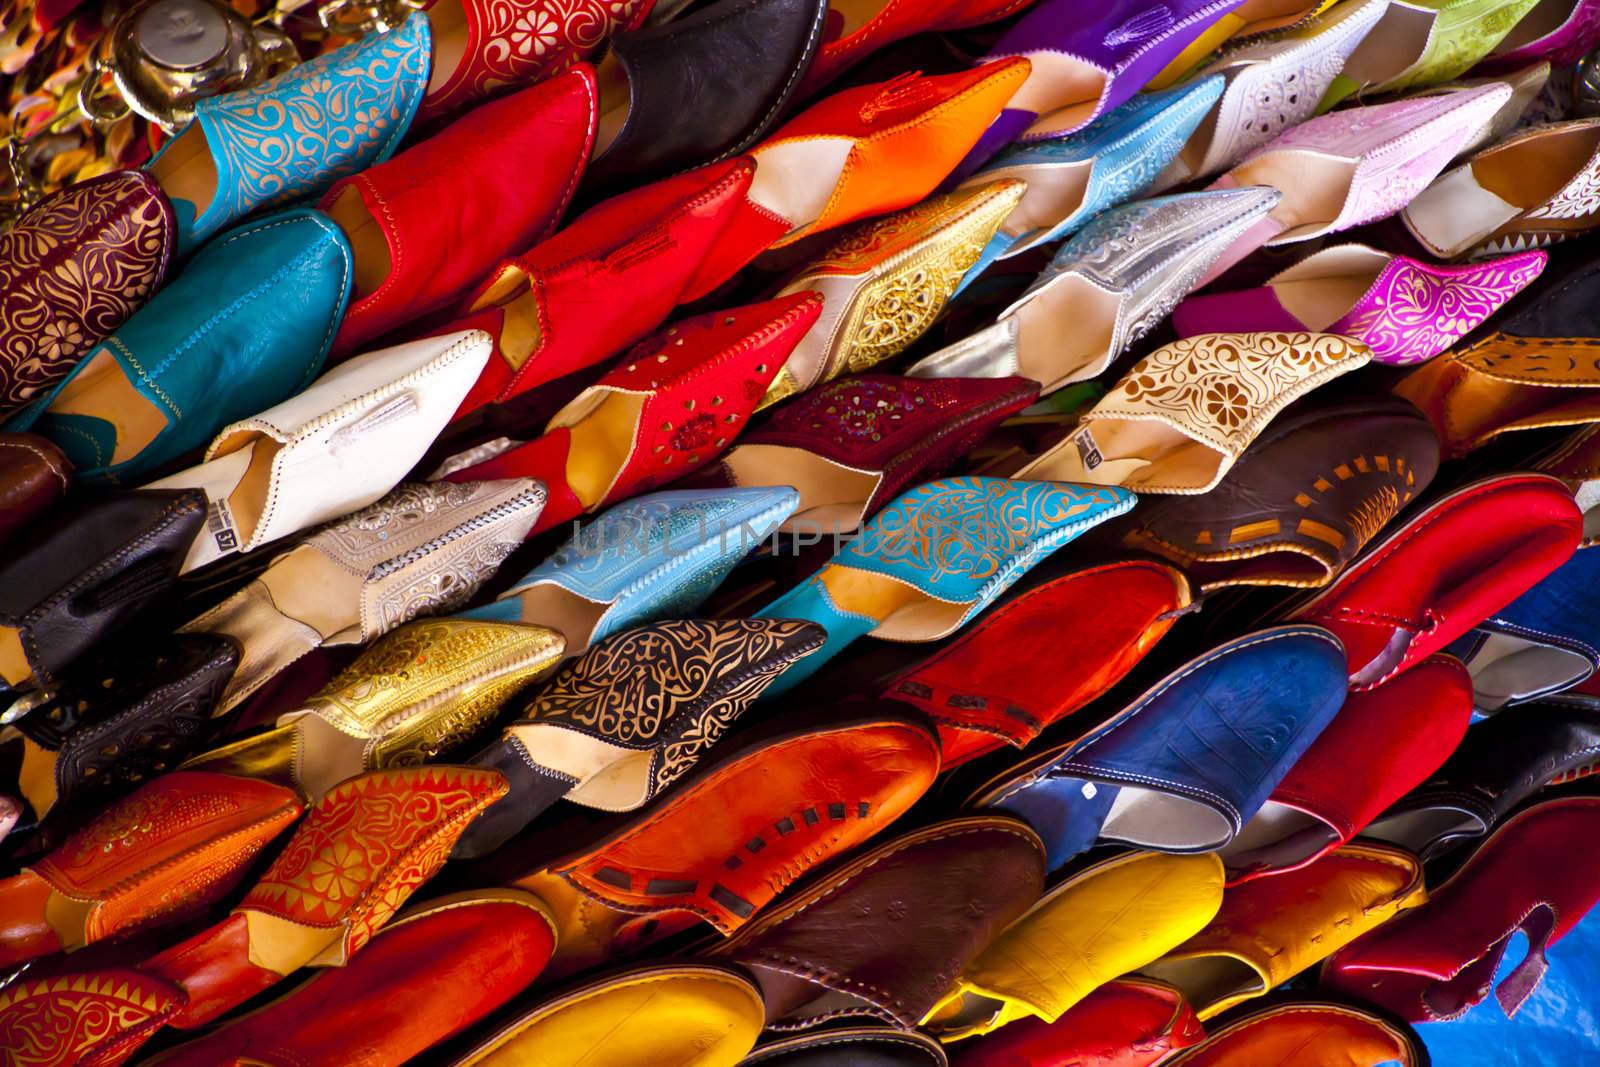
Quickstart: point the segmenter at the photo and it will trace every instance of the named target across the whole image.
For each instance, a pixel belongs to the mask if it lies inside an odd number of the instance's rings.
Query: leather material
[[[170,1024],[187,1030],[205,1024],[304,966],[344,966],[442,864],[464,825],[506,792],[500,775],[464,767],[432,766],[373,772],[347,780],[321,798],[227,920],[147,960],[142,969],[183,986],[189,1000]]]
[[[945,770],[1002,747],[1025,748],[1045,730],[1098,699],[1129,672],[1171,628],[1178,614],[1190,604],[1189,586],[1181,571],[1143,559],[1086,568],[1058,555],[1029,574],[966,629],[928,654],[916,646],[881,644],[888,664],[872,681],[884,697],[910,704],[929,716],[938,727]],[[851,689],[851,666],[832,677]],[[1069,658],[1055,655],[1063,646],[1073,650]]]
[[[395,918],[346,966],[321,970],[303,984],[269,1004],[197,1039],[148,1060],[152,1067],[301,1067],[309,1059],[330,1063],[400,1063],[459,1033],[522,991],[540,974],[554,947],[554,923],[536,897],[511,889],[490,889],[441,898],[413,908]]]
[[[427,124],[512,87],[534,85],[591,56],[616,31],[640,26],[655,4],[651,0],[539,0],[512,5],[486,0],[466,0],[460,5],[466,22],[466,37],[457,66],[421,102],[418,121]]]
[[[543,1067],[624,1067],[657,1061],[683,1067],[735,1067],[752,1048],[761,1030],[762,1009],[760,993],[746,976],[732,969],[698,962],[658,963],[603,976],[551,998],[518,1015],[452,1062],[453,1067],[512,1067],[536,1061]]]
[[[1003,258],[1071,236],[1104,211],[1135,198],[1147,190],[1170,161],[1175,158],[1221,96],[1224,85],[1220,78],[1201,78],[1166,91],[1140,93],[1069,136],[1007,148],[965,182],[965,186],[1011,177],[1043,184],[1026,192],[1017,210],[1003,224],[997,241],[1003,244],[984,259]],[[1074,171],[1086,171],[1081,192],[1070,206],[1058,202],[1059,193],[1050,187],[1050,178],[1070,176]],[[981,260],[968,279],[987,264]]]
[[[1280,199],[1276,191],[1264,186],[1183,194],[1146,200],[1106,210],[1059,248],[1048,266],[1022,296],[1003,311],[995,325],[919,360],[906,373],[923,377],[995,376],[1024,373],[1025,352],[1031,376],[1040,379],[1043,394],[1103,374],[1127,348],[1156,328],[1238,236],[1264,217]],[[1115,311],[1094,300],[1081,313],[1093,317],[1094,339],[1075,345],[1053,360],[1045,354],[1062,331],[1080,327],[1072,302],[1056,310],[1051,301],[1070,301],[1073,289],[1115,296]]]
[[[858,62],[900,40],[917,34],[955,30],[1002,20],[1028,6],[1034,0],[923,0],[917,3],[891,0],[876,5],[862,24],[846,34],[837,16],[830,15],[825,28],[825,41],[802,83],[799,96],[809,97]]]
[[[367,36],[301,64],[253,88],[203,98],[195,104],[195,119],[168,143],[148,167],[186,141],[201,140],[215,171],[215,191],[206,206],[177,202],[178,255],[187,255],[215,234],[257,210],[282,206],[317,194],[333,181],[390,158],[408,131],[428,82],[432,39],[429,19],[415,11],[391,32]]]
[[[121,1063],[163,1026],[182,1003],[182,992],[167,983],[134,970],[119,967],[57,977],[21,978],[0,991],[0,1043],[14,1067],[94,1067]]]
[[[658,619],[690,616],[748,553],[764,542],[795,507],[797,494],[787,486],[716,490],[665,490],[636,497],[601,512],[555,552],[494,601],[463,613],[463,617],[510,622],[561,623],[569,657],[610,635]],[[562,607],[570,599],[593,606],[570,624]]]
[[[140,171],[114,171],[51,194],[27,211],[0,238],[0,413],[19,408],[66,376],[86,352],[120,327],[152,295],[165,277],[175,241],[175,222],[170,204],[154,180]]]
[[[1538,803],[1503,823],[1452,877],[1432,891],[1427,906],[1408,912],[1344,948],[1329,960],[1323,971],[1323,984],[1379,1005],[1410,1022],[1438,1021],[1456,1018],[1483,1000],[1511,939],[1519,930],[1528,936],[1528,954],[1494,990],[1505,1013],[1513,1016],[1544,975],[1546,949],[1568,933],[1600,898],[1600,856],[1574,844],[1590,840],[1600,818],[1600,797],[1570,796]],[[1561,863],[1550,864],[1550,856],[1561,856]]]
[[[1235,882],[1298,868],[1361,833],[1398,798],[1441,767],[1466,734],[1472,715],[1470,679],[1459,661],[1445,655],[1433,655],[1374,689],[1350,693],[1339,713],[1270,796],[1267,807],[1224,857]]]
[[[390,491],[419,462],[491,355],[491,339],[483,332],[466,332],[375,351],[341,364],[281,404],[224,428],[207,448],[203,464],[151,484],[154,489],[202,488],[211,500],[206,536],[197,538],[184,564],[187,571],[234,552],[250,552],[290,535],[369,506]]]
[[[1155,183],[1159,191],[1185,181],[1215,176],[1285,130],[1313,118],[1322,99],[1354,51],[1371,32],[1389,6],[1384,0],[1357,0],[1298,23],[1283,32],[1238,45],[1201,68],[1201,75],[1225,78],[1226,87],[1192,141]]]
[[[334,342],[334,357],[344,358],[408,322],[456,304],[503,258],[550,236],[573,196],[593,145],[598,115],[598,96],[592,69],[583,64],[568,73],[476,108],[435,135],[393,158],[333,184],[317,205],[329,213],[348,192],[364,207],[386,247],[389,270],[374,290],[353,296]]]
[[[1180,0],[1156,12],[1139,0],[1120,0],[1087,8],[1068,0],[1042,0],[1001,36],[987,57],[1058,55],[1090,69],[1101,82],[1097,93],[1077,94],[1050,91],[1048,65],[1030,78],[962,165],[968,173],[1015,139],[1032,142],[1062,137],[1077,131],[1133,96],[1215,21],[1240,4],[1240,0]]]
[[[676,620],[650,624],[611,636],[565,666],[536,693],[498,740],[472,762],[497,768],[505,764],[504,749],[530,766],[541,786],[529,792],[516,788],[526,776],[513,777],[511,792],[475,822],[457,845],[456,856],[469,858],[496,849],[555,800],[544,780],[562,780],[568,801],[612,811],[638,809],[684,776],[787,667],[820,648],[827,636],[817,625],[787,620]]]
[[[233,740],[191,759],[185,766],[267,779],[292,788],[314,802],[339,783],[366,771],[425,763],[479,735],[512,695],[555,667],[565,644],[559,634],[544,627],[448,619],[413,621],[379,639],[302,706],[279,715],[274,729]]]
[[[925,1021],[945,1042],[989,1033],[1019,1019],[1036,1018],[1052,1023],[1101,984],[1152,962],[1205,927],[1223,904],[1223,869],[1215,855],[1173,856],[1137,851],[1091,865],[1054,887],[971,961]]]
[[[1289,176],[1277,219],[1295,218],[1297,223],[1266,241],[1270,245],[1307,240],[1395,215],[1429,185],[1472,138],[1512,96],[1510,87],[1496,83],[1458,93],[1350,108],[1320,116],[1290,128],[1237,164],[1219,182],[1258,183],[1274,173],[1274,165],[1282,165]],[[1307,153],[1335,157],[1347,165],[1348,184],[1342,201],[1331,218],[1303,198],[1316,183],[1302,184],[1293,180],[1295,162]]]
[[[96,498],[33,528],[8,550],[10,557],[0,569],[0,626],[16,632],[21,659],[9,658],[0,668],[0,674],[15,688],[30,681],[48,686],[87,651],[132,623],[171,589],[181,562],[204,521],[205,496],[197,491],[168,492],[147,490]]]
[[[814,293],[807,293],[687,319],[636,346],[619,364],[551,418],[546,436],[448,476],[451,481],[533,476],[555,490],[534,531],[539,532],[588,512],[662,486],[713,460],[741,431],[784,360],[819,315],[822,300]],[[586,496],[579,495],[568,474],[591,453],[595,455]],[[575,461],[571,443],[575,434],[590,442]]]
[[[803,1033],[763,1043],[740,1063],[740,1067],[840,1067],[847,1064],[856,1067],[948,1067],[948,1060],[939,1042],[917,1031],[903,1031],[880,1026],[855,1027],[831,1027],[816,1033]]]
[[[1203,294],[1187,299],[1173,311],[1174,326],[1181,335],[1232,331],[1244,328],[1320,329],[1343,334],[1368,345],[1377,364],[1412,365],[1438,356],[1498,311],[1509,300],[1537,278],[1549,257],[1535,250],[1466,266],[1440,266],[1358,245],[1347,245],[1321,251],[1272,276],[1264,287],[1236,292]],[[1339,318],[1305,323],[1282,305],[1278,289],[1312,288],[1319,280],[1336,285],[1375,270],[1371,285]]]
[[[1153,1067],[1168,1057],[1205,1039],[1203,1029],[1179,991],[1163,983],[1129,975],[1099,986],[1052,1023],[1036,1018],[1019,1019],[979,1041],[960,1044],[954,1050],[956,1067]]]
[[[797,345],[762,403],[764,407],[847,374],[870,370],[905,351],[930,329],[995,235],[997,226],[1014,210],[1027,187],[1019,180],[1007,179],[936,196],[903,211],[853,227],[817,259],[805,265],[781,291],[784,295],[812,290],[821,294],[825,305],[817,326]]]
[[[814,1027],[840,1019],[876,1018],[902,1028],[912,1028],[985,946],[1027,910],[1044,886],[1043,849],[1037,837],[1020,822],[981,814],[941,822],[880,845],[798,893],[717,948],[717,953],[754,973],[763,990],[769,1029],[782,1030]]]
[[[684,781],[579,853],[558,860],[549,868],[588,895],[613,906],[643,913],[687,911],[727,934],[739,928],[788,885],[811,868],[875,835],[906,811],[928,788],[938,770],[937,744],[930,730],[910,717],[883,715],[840,719],[723,747],[720,758],[704,762]]]
[[[1201,1020],[1208,1020],[1241,1003],[1262,996],[1359,937],[1427,901],[1420,861],[1408,852],[1382,845],[1351,843],[1295,871],[1229,888],[1216,915],[1204,928],[1142,971],[1181,988]]]
[[[1213,489],[1270,421],[1287,406],[1319,386],[1365,365],[1371,357],[1366,346],[1332,334],[1250,333],[1189,338],[1161,347],[1139,361],[1079,420],[1079,428],[1014,474],[1017,478],[1069,480],[1116,485],[1147,493],[1202,494]],[[1156,455],[1150,460],[1140,454],[1144,437],[1160,433],[1179,437],[1144,447]]]
[[[1550,265],[1538,281],[1497,320],[1494,329],[1409,373],[1393,390],[1420,408],[1434,424],[1448,455],[1458,456],[1483,446],[1501,434],[1552,427],[1583,426],[1600,419],[1600,412],[1588,400],[1587,388],[1600,379],[1595,370],[1600,341],[1600,266],[1576,249],[1568,254],[1551,253]]]
[[[318,212],[296,209],[244,224],[208,245],[178,276],[107,340],[87,354],[68,377],[6,422],[8,430],[31,430],[53,439],[71,459],[82,480],[102,485],[134,484],[208,441],[222,426],[286,399],[309,384],[321,369],[341,317],[351,282],[351,251],[341,230]],[[119,429],[131,403],[125,396],[66,392],[92,365],[120,378],[160,425],[152,437]]]
[[[1419,35],[1414,27],[1408,33],[1406,23],[1416,26],[1417,15],[1395,8],[1377,26],[1347,64],[1356,71],[1374,71],[1375,78],[1340,77],[1322,106],[1327,107],[1352,92],[1361,92],[1364,96],[1388,93],[1446,82],[1461,76],[1492,51],[1535,6],[1538,0],[1408,0],[1407,6],[1430,16],[1425,39],[1417,49],[1407,47]],[[1400,34],[1407,45],[1396,48],[1395,35]]]
[[[217,606],[184,625],[182,632],[216,633],[233,638],[241,647],[241,663],[219,706],[218,714],[226,713],[304,655],[326,644],[364,644],[422,615],[449,613],[470,599],[531,530],[545,501],[539,485],[527,479],[459,485],[452,483],[405,483],[376,503],[326,527],[277,559],[257,578]]]
[[[36,435],[0,433],[0,545],[10,539],[59,500],[70,487],[72,469],[64,454],[48,439]]]
[[[1122,542],[1126,547],[1155,553],[1179,565],[1206,590],[1235,585],[1325,586],[1402,510],[1429,487],[1439,464],[1439,446],[1430,424],[1409,404],[1382,395],[1330,402],[1305,399],[1273,420],[1211,491],[1197,496],[1162,496],[1139,510]]]
[[[752,160],[742,157],[647,185],[602,202],[532,249],[501,264],[461,309],[464,316],[440,332],[483,327],[496,338],[496,352],[457,413],[458,421],[488,404],[501,403],[594,366],[638,342],[662,324],[674,307],[697,296],[690,287],[697,272],[732,222],[756,171]]]
[[[1418,1036],[1408,1028],[1358,1006],[1312,1001],[1291,1001],[1236,1019],[1213,1032],[1204,1042],[1165,1062],[1162,1067],[1228,1067],[1242,1063],[1294,1062],[1298,1067],[1344,1067],[1395,1064],[1399,1067],[1418,1067],[1429,1062]]]
[[[1471,727],[1462,743],[1435,773],[1403,798],[1370,826],[1370,834],[1399,843],[1429,860],[1490,832],[1521,804],[1547,785],[1588,773],[1600,759],[1600,710],[1581,697],[1533,704]]]
[[[1313,600],[1295,611],[1295,618],[1329,628],[1343,642],[1348,658],[1352,689],[1368,689],[1442,649],[1570,559],[1581,535],[1581,517],[1570,495],[1558,481],[1541,475],[1507,474],[1478,481],[1434,501],[1378,543]]]
[[[738,154],[753,145],[777,122],[796,93],[822,38],[827,0],[722,0],[667,23],[614,36],[606,60],[618,63],[627,81],[627,118],[611,143],[598,154],[585,179],[588,188],[613,188],[630,185]]]
[[[135,644],[125,652],[114,648],[74,669],[49,696],[14,724],[25,740],[42,751],[54,754],[51,797],[29,797],[35,816],[42,817],[59,805],[65,815],[79,814],[173,768],[205,740],[210,731],[210,714],[238,663],[238,648],[224,637],[183,634],[152,645]]]
[[[1408,231],[1425,250],[1436,257],[1477,259],[1560,243],[1600,229],[1600,212],[1593,204],[1593,189],[1600,176],[1600,122],[1591,117],[1567,122],[1533,126],[1481,151],[1443,176],[1410,204],[1402,218]],[[1540,174],[1539,193],[1504,190],[1510,201],[1496,193],[1495,175],[1530,173]],[[1453,201],[1474,202],[1474,218],[1447,222]],[[1588,146],[1587,159],[1573,160],[1573,143]]]
[[[1542,34],[1536,29],[1520,32],[1514,26],[1512,34],[1500,41],[1483,64],[1485,69],[1500,70],[1514,69],[1540,59],[1548,60],[1553,66],[1576,63],[1600,43],[1600,4],[1593,0],[1571,0],[1569,14]]]
[[[861,534],[846,545],[818,573],[757,612],[757,617],[809,619],[826,627],[830,636],[823,650],[789,672],[768,692],[774,696],[807,678],[859,636],[874,635],[886,640],[926,641],[944,637],[961,628],[1042,559],[1096,525],[1133,508],[1134,495],[1119,490],[979,477],[960,477],[926,483],[901,496],[863,526]],[[870,615],[873,587],[909,587],[913,595],[878,616]],[[992,530],[997,536],[979,542],[968,539],[961,532],[976,528]],[[869,605],[858,611],[855,601],[836,602],[843,589]]]
[[[1465,659],[1473,674],[1477,694],[1476,707],[1483,713],[1495,712],[1560,692],[1584,681],[1600,667],[1600,610],[1592,603],[1591,592],[1600,580],[1600,554],[1581,550],[1522,595],[1479,625],[1477,632],[1488,639]],[[1517,642],[1509,655],[1496,655],[1493,646],[1496,637]]]
[[[871,488],[865,499],[827,500],[827,484],[800,493],[797,508],[781,528],[787,532],[812,531],[837,515],[833,528],[843,532],[856,528],[914,484],[955,464],[1004,420],[1036,401],[1038,386],[1022,378],[918,380],[891,374],[853,375],[815,388],[773,412],[745,435],[708,479],[734,486],[759,485],[768,478],[792,478],[797,467],[821,464],[826,475],[843,476],[871,472]]]
[[[913,72],[883,83],[860,86],[829,96],[791,119],[750,152],[758,167],[756,178],[726,238],[698,272],[692,288],[701,294],[717,287],[767,248],[784,247],[813,234],[916,205],[941,185],[1028,74],[1025,60],[1004,60],[954,74],[925,77]],[[822,147],[828,162],[820,164],[813,152]]]
[[[0,882],[0,897],[5,898],[5,928],[0,931],[0,958],[9,966],[45,952],[78,948],[141,925],[172,922],[194,916],[230,892],[262,850],[300,815],[300,805],[292,792],[264,782],[199,772],[177,772],[159,777],[106,808],[95,819],[21,873]]]
[[[1294,624],[1272,628],[1226,642],[1176,670],[1099,727],[1080,738],[1043,751],[991,781],[974,795],[974,803],[1005,810],[1028,820],[1046,842],[1053,870],[1098,839],[1173,852],[1206,852],[1227,846],[1338,712],[1346,692],[1340,643],[1328,630]]]

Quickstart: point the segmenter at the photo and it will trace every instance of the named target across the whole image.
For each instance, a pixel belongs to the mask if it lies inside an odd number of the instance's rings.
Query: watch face
[[[225,51],[228,43],[228,27],[226,17],[209,0],[156,0],[138,15],[135,27],[135,38],[140,51],[154,63],[173,69],[192,70],[212,62]]]

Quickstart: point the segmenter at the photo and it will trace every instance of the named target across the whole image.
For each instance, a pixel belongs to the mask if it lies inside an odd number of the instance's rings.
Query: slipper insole
[[[1079,275],[1070,273],[1059,276],[1017,310],[1017,366],[1022,375],[1042,383],[1041,392],[1050,392],[1108,358],[1122,299]]]
[[[124,462],[137,456],[169,426],[169,418],[165,411],[143,395],[133,384],[108,348],[101,348],[83,369],[63,386],[49,405],[48,412],[55,415],[75,415],[104,421],[114,429],[116,441],[108,466]]]
[[[1523,699],[1560,689],[1583,680],[1591,673],[1591,664],[1585,657],[1561,648],[1509,634],[1494,633],[1487,638],[1469,664],[1473,680],[1477,710],[1487,713],[1497,711],[1510,701]]]
[[[1140,969],[1140,974],[1166,982],[1182,990],[1185,998],[1194,1009],[1201,1011],[1225,999],[1248,993],[1266,992],[1261,977],[1253,968],[1240,960],[1223,956],[1206,956],[1190,959],[1161,960]]]
[[[830,41],[842,39],[856,32],[881,13],[893,0],[829,0],[826,32]]]
[[[631,112],[632,90],[626,70],[614,53],[608,53],[598,66],[596,73],[600,113],[591,158],[599,158],[611,146],[626,124]]]
[[[549,424],[550,431],[565,425],[570,428],[571,439],[566,466],[567,484],[587,510],[603,501],[631,458],[638,434],[638,425],[646,399],[636,395],[606,391],[591,399],[585,410],[574,412],[571,417]]]
[[[1342,212],[1358,169],[1359,162],[1302,149],[1268,152],[1235,168],[1227,175],[1235,186],[1266,185],[1278,189],[1284,196],[1269,216],[1283,227],[1275,239],[1295,236],[1304,231],[1313,231],[1333,224]]]
[[[189,124],[155,161],[147,168],[171,201],[184,200],[193,205],[195,219],[204,216],[217,192],[218,176],[212,154],[203,127],[197,121]]]
[[[1369,85],[1383,84],[1406,73],[1421,60],[1427,49],[1438,15],[1435,11],[1393,1],[1374,27],[1350,55],[1340,75],[1357,89]]]
[[[351,248],[354,262],[352,304],[368,296],[380,287],[388,277],[392,268],[391,255],[387,237],[369,211],[357,187],[352,185],[344,188],[325,212],[345,233]]]
[[[789,222],[793,232],[817,221],[827,207],[843,174],[855,142],[849,137],[818,136],[778,143],[755,152],[758,165],[747,196],[751,202],[772,212]]]
[[[936,600],[910,585],[881,574],[846,566],[831,566],[824,569],[819,578],[833,604],[841,611],[878,620],[878,626],[871,631],[873,636],[886,640],[913,641],[930,640],[948,633],[960,622],[967,609],[965,604]]]
[[[1059,53],[1041,51],[1027,54],[1033,68],[1007,108],[1032,112],[1039,117],[1023,134],[1024,139],[1068,132],[1084,125],[1098,108],[1108,77],[1106,73],[1088,64]]]
[[[464,9],[460,0],[439,0],[425,10],[430,24],[433,55],[429,82],[425,91],[425,97],[436,93],[456,73],[466,53],[469,32]]]
[[[859,526],[863,510],[881,481],[881,475],[844,466],[802,449],[774,445],[748,444],[737,448],[723,461],[739,486],[789,486],[800,492],[800,503],[793,516],[779,528],[785,532],[795,532],[802,527],[808,531],[847,532]]]
[[[1518,22],[1511,31],[1494,49],[1490,56],[1503,55],[1528,45],[1556,31],[1573,18],[1579,0],[1542,0]]]
[[[520,620],[558,630],[566,639],[565,656],[569,658],[586,652],[595,629],[611,604],[590,600],[552,582],[541,582],[515,593],[520,605]]]
[[[984,176],[985,182],[1014,177],[1026,180],[1027,188],[1022,199],[1002,223],[1001,232],[1013,238],[1021,238],[1049,231],[1082,207],[1093,167],[1092,161],[1067,165],[1006,168]]]

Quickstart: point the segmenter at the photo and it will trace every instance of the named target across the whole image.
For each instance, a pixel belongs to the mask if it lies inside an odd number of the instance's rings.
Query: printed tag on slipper
[[[211,502],[206,519],[208,531],[213,538],[219,552],[226,554],[236,552],[240,546],[233,518],[226,498],[220,498]]]
[[[1093,471],[1104,462],[1103,457],[1088,427],[1083,427],[1074,432],[1072,439],[1078,450],[1081,461],[1086,471]]]

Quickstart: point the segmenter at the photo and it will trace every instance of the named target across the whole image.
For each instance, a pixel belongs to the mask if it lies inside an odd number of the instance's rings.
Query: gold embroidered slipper
[[[1367,364],[1371,356],[1367,346],[1333,334],[1296,333],[1203,334],[1162,347],[1140,361],[1085,415],[1071,434],[1011,476],[1018,479],[1120,486],[1143,493],[1199,494],[1212,490],[1278,412],[1320,385]]]

